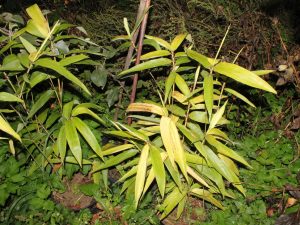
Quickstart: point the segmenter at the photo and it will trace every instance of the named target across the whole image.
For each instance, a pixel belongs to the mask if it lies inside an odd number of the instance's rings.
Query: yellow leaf
[[[128,107],[126,111],[129,112],[148,112],[156,114],[163,116],[167,116],[168,114],[168,113],[167,109],[153,104],[145,103],[131,103]]]
[[[244,68],[234,64],[225,62],[221,62],[215,66],[214,67],[214,71],[229,77],[239,82],[249,86],[267,91],[271,92],[276,94],[277,93],[275,89],[271,86],[264,80],[254,73]]]
[[[144,188],[146,174],[147,166],[147,162],[149,151],[149,144],[146,144],[143,148],[141,154],[139,162],[137,168],[137,172],[135,184],[135,208],[137,208],[138,203]]]
[[[171,44],[171,51],[173,51],[173,52],[177,50],[177,49],[181,44],[184,40],[187,35],[188,34],[180,34],[176,36],[173,40]]]
[[[172,165],[175,169],[175,162],[177,163],[181,171],[187,180],[188,180],[187,171],[187,167],[186,160],[183,147],[180,138],[179,134],[174,121],[172,121],[172,119],[168,117],[162,116],[160,126],[161,133],[162,139]]]

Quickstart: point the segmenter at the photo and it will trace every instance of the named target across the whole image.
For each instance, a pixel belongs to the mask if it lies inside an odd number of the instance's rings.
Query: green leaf
[[[212,193],[211,193],[208,191],[204,189],[194,188],[192,189],[191,190],[191,194],[203,199],[206,201],[210,202],[211,203],[219,208],[223,210],[225,209],[219,201],[213,197]]]
[[[112,122],[114,125],[120,129],[124,129],[130,133],[128,134],[130,134],[138,139],[142,141],[147,142],[149,141],[149,137],[143,134],[143,133],[128,125],[122,124],[118,122]]]
[[[184,117],[186,116],[186,112],[185,109],[182,108],[177,105],[173,104],[174,105],[167,105],[167,109],[173,114],[177,116]]]
[[[139,200],[143,191],[146,176],[147,164],[148,157],[149,151],[149,144],[146,144],[143,148],[141,152],[140,159],[137,168],[137,172],[135,184],[135,208],[137,208]]]
[[[166,177],[165,170],[162,158],[159,149],[153,145],[150,145],[150,155],[154,173],[159,190],[162,197],[163,199],[164,197],[166,182]]]
[[[182,43],[187,35],[188,34],[180,34],[176,36],[171,43],[171,51],[173,51],[173,52],[177,50],[177,49]]]
[[[108,74],[108,71],[104,68],[98,68],[94,70],[91,75],[91,80],[97,87],[101,87],[102,89],[106,86]]]
[[[228,167],[223,160],[220,159],[208,146],[200,144],[198,141],[197,143],[202,149],[204,151],[208,154],[207,155],[208,160],[214,168],[234,186],[243,194],[245,195],[245,191],[243,188],[239,179],[233,171],[228,168]],[[199,150],[201,149],[196,148]]]
[[[70,118],[74,103],[73,99],[72,101],[69,102],[65,104],[64,103],[63,110],[62,114],[64,118],[68,119]]]
[[[107,91],[106,90],[107,97],[106,95],[106,100],[109,107],[110,108],[112,106],[118,101],[119,97],[119,88],[117,87],[113,88],[112,88]]]
[[[30,83],[30,87],[32,88],[41,82],[51,77],[50,76],[50,75],[47,74],[39,71],[34,71],[31,75],[29,82]]]
[[[76,117],[75,116],[72,120],[74,124],[77,129],[81,134],[92,149],[97,155],[103,159],[103,156],[101,148],[96,138],[93,133],[87,125],[80,119]]]
[[[178,74],[176,74],[175,81],[176,85],[179,89],[185,96],[189,96],[190,94],[190,90],[187,84],[183,78]]]
[[[275,72],[277,70],[258,70],[254,71],[250,71],[253,73],[259,76],[267,75],[267,74]]]
[[[1,67],[0,66],[0,71],[23,71],[24,69],[24,68],[21,64],[19,58],[14,54],[10,54],[3,59],[3,63]]]
[[[224,113],[226,105],[227,105],[227,100],[222,107],[214,114],[210,122],[210,124],[208,130],[213,129],[211,128],[215,128],[215,127],[219,122],[221,119]]]
[[[246,98],[246,97],[234,90],[229,88],[225,88],[224,90],[240,99],[248,104],[253,107],[256,108],[254,104]]]
[[[105,156],[113,154],[126,150],[136,147],[132,144],[122,144],[124,145],[120,145],[107,149],[105,149],[102,154],[104,155],[102,156]]]
[[[127,33],[128,37],[131,37],[131,33],[129,27],[128,21],[127,18],[123,18],[124,27]]]
[[[171,54],[169,51],[165,50],[157,50],[155,51],[149,52],[143,55],[142,55],[140,59],[142,60],[146,60],[155,58],[167,56],[171,55]]]
[[[171,71],[171,72],[166,80],[165,85],[165,97],[164,102],[166,102],[169,97],[174,83],[175,83],[175,79],[177,75],[177,73],[173,71]]]
[[[66,154],[67,139],[66,138],[65,126],[62,126],[59,132],[57,140],[57,146],[61,161],[61,163],[64,163],[65,158]]]
[[[198,53],[195,51],[188,49],[187,48],[186,52],[188,56],[202,65],[207,69],[209,69],[213,64],[212,65],[212,60],[209,58],[199,53]]]
[[[135,149],[131,149],[129,150],[121,153],[113,157],[108,158],[110,159],[105,160],[105,162],[100,164],[99,166],[95,166],[92,171],[93,173],[98,171],[104,169],[117,165],[136,155],[139,151],[138,151]]]
[[[179,203],[177,209],[176,220],[178,220],[183,212],[185,207],[187,204],[187,196],[186,196],[184,197],[183,197],[181,201]]]
[[[148,35],[145,35],[146,38],[149,39],[156,41],[159,45],[171,51],[171,45],[167,42],[164,40],[160,38]]]
[[[48,90],[44,92],[34,104],[31,108],[31,109],[28,115],[28,119],[29,119],[33,116],[34,116],[36,112],[46,104],[52,96],[53,96],[54,92],[53,90]]]
[[[168,214],[170,214],[173,210],[186,195],[186,192],[180,192],[178,188],[174,188],[172,192],[166,197],[161,207],[163,210],[163,212],[160,218],[161,220],[165,218]]]
[[[1,130],[15,138],[21,142],[21,138],[20,138],[19,134],[16,133],[12,128],[9,123],[8,124],[0,114],[0,130]]]
[[[69,47],[64,40],[61,40],[57,42],[53,45],[60,51],[58,52],[61,52],[63,54],[68,54],[70,52]]]
[[[36,53],[37,51],[36,47],[31,44],[31,43],[21,36],[20,37],[19,36],[20,40],[24,46],[28,53]]]
[[[204,89],[204,96],[205,104],[209,117],[210,120],[212,116],[213,102],[213,93],[214,89],[213,84],[213,77],[212,75],[207,73],[204,77],[204,85],[203,83]]]
[[[88,56],[81,54],[77,54],[79,55],[74,55],[64,58],[63,59],[59,61],[59,64],[64,67],[75,63],[83,60],[89,58]]]
[[[80,166],[82,166],[82,151],[78,135],[76,128],[73,122],[73,120],[66,120],[65,123],[65,130],[67,142],[73,155]]]
[[[86,107],[84,106],[77,106],[79,107],[75,107],[72,112],[72,116],[76,116],[78,115],[85,114],[89,115],[101,123],[101,124],[106,125],[105,121],[92,111]]]
[[[76,77],[69,71],[64,67],[60,65],[60,63],[48,58],[44,58],[37,60],[35,63],[35,65],[47,68],[53,70],[80,87],[81,88],[88,94],[91,95],[91,94],[85,85]]]
[[[272,87],[265,81],[261,78],[252,72],[244,68],[234,64],[225,62],[221,62],[214,66],[214,71],[229,77],[239,82],[249,86],[267,91],[277,94],[276,90]]]
[[[160,58],[156,59],[150,60],[149,61],[139,64],[131,68],[120,73],[118,76],[123,76],[130,73],[141,71],[148,69],[164,66],[170,66],[172,62],[172,60],[165,58]]]
[[[244,158],[237,154],[236,152],[229,148],[225,145],[218,141],[212,136],[210,135],[208,135],[205,137],[209,144],[210,144],[216,148],[219,153],[229,157],[243,164],[249,168],[252,168],[247,162]]]
[[[188,174],[189,174],[197,181],[204,186],[208,188],[210,187],[204,179],[191,168],[192,167],[187,166],[187,170]]]
[[[207,112],[201,111],[194,111],[190,113],[189,116],[190,119],[200,123],[203,123],[208,124],[209,122],[208,115],[207,117]]]
[[[22,103],[25,102],[21,99],[12,94],[5,92],[0,92],[0,101],[13,102],[20,102]]]
[[[173,167],[169,158],[166,158],[164,162],[165,165],[173,180],[179,189],[182,190],[183,188],[183,186],[181,180],[180,174],[177,168],[177,166]]]

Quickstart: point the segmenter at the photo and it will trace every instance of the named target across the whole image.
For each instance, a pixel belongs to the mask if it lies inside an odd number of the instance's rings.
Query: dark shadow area
[[[263,11],[268,15],[272,17],[277,17],[282,23],[282,25],[289,29],[293,34],[294,41],[297,43],[300,43],[300,28],[299,24],[300,18],[300,1],[298,0],[266,0],[262,6],[262,11]]]

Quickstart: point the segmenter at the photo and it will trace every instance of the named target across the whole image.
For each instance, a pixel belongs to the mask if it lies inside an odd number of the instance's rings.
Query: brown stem
[[[144,36],[145,36],[145,32],[147,24],[148,16],[148,10],[146,14],[145,14],[141,25],[139,39],[137,55],[135,65],[137,65],[140,63],[140,59],[142,52]],[[135,101],[136,93],[138,78],[138,74],[135,74],[133,80],[131,97],[130,98],[130,103],[132,103]],[[151,0],[144,0],[145,2],[145,10],[149,8],[150,6]],[[130,125],[132,122],[132,118],[130,117],[128,117],[128,124]]]
[[[126,70],[129,68],[131,61],[132,56],[135,49],[135,45],[138,35],[140,31],[141,27],[140,28],[136,30],[132,38],[131,43],[132,43],[130,47],[129,48],[126,59],[124,67],[124,70]],[[117,121],[118,117],[119,110],[121,107],[123,96],[123,92],[124,92],[123,88],[121,88],[119,94],[119,99],[115,112],[114,117],[114,121]],[[140,4],[138,9],[136,21],[138,21],[141,17],[146,8],[145,5],[145,0],[140,0]],[[125,81],[122,81],[121,84],[122,87],[126,86],[125,85]]]

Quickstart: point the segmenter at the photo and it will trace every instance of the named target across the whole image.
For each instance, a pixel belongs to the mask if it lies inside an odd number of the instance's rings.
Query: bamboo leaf
[[[128,149],[130,150],[121,153],[117,155],[106,160],[105,161],[105,162],[100,164],[100,165],[96,167],[96,166],[94,167],[92,173],[96,172],[100,170],[106,169],[113,166],[120,164],[122,162],[126,161],[126,160],[131,158],[137,154],[139,152],[135,149]]]
[[[225,62],[221,62],[214,66],[214,71],[229,77],[239,82],[249,86],[267,91],[268,91],[275,94],[277,93],[276,90],[265,81],[261,78],[252,72],[244,68],[237,65]]]
[[[127,74],[142,71],[148,69],[165,66],[170,66],[172,62],[172,60],[165,58],[157,58],[159,59],[154,59],[144,62],[132,67],[131,68],[124,71],[119,74],[118,76],[123,76]]]
[[[19,36],[20,40],[27,51],[27,52],[31,54],[32,53],[36,53],[37,51],[36,47],[31,44],[31,43],[21,36],[20,37]]]
[[[66,153],[67,141],[66,137],[65,126],[62,126],[59,132],[57,140],[57,146],[61,161],[62,165],[63,164],[65,159]]]
[[[172,192],[166,197],[161,207],[163,210],[163,212],[160,218],[160,220],[164,219],[166,216],[170,214],[173,210],[186,195],[186,192],[181,193],[178,188],[174,188]]]
[[[0,92],[0,101],[11,102],[19,102],[23,103],[24,102],[23,100],[19,98],[14,95],[7,92]]]
[[[244,96],[236,91],[232,89],[228,88],[225,88],[224,90],[240,99],[251,106],[255,108],[256,108],[256,106]]]
[[[226,133],[225,133],[219,129],[215,128],[211,128],[213,129],[208,130],[206,134],[207,135],[212,135],[216,137],[214,138],[221,138],[227,141],[231,141],[230,140]]]
[[[190,94],[190,90],[187,84],[183,78],[178,74],[176,74],[175,81],[176,85],[179,89],[185,96],[189,96]]]
[[[65,119],[70,119],[72,110],[73,108],[74,102],[73,100],[69,102],[65,104],[64,103],[63,109],[63,113],[62,111],[63,117],[67,118]]]
[[[45,105],[53,95],[54,93],[54,91],[52,90],[48,90],[44,92],[34,104],[31,108],[31,109],[28,115],[28,119],[30,119],[33,115],[34,117],[35,113]]]
[[[42,38],[46,38],[48,35],[50,31],[49,25],[46,19],[42,13],[40,9],[37,4],[35,4],[26,9],[26,10],[31,20],[29,20],[26,27],[26,31],[34,35]]]
[[[209,202],[221,209],[223,210],[225,209],[219,201],[213,197],[213,195],[208,191],[204,189],[194,188],[191,190],[191,194],[192,194]]]
[[[176,164],[174,168],[173,166],[170,161],[169,157],[165,159],[164,163],[173,180],[179,189],[181,190],[183,189],[183,185],[181,181],[180,174],[178,170]]]
[[[147,167],[147,163],[149,151],[149,144],[146,144],[143,148],[141,154],[139,162],[137,168],[137,172],[135,184],[135,208],[137,208],[139,200],[143,191],[145,180]]]
[[[187,172],[195,179],[200,183],[206,187],[210,188],[209,187],[209,186],[205,180],[199,176],[200,175],[196,173],[192,168],[188,166],[187,168]]]
[[[229,169],[227,165],[207,146],[201,144],[201,148],[207,153],[207,157],[212,166],[224,177],[243,194],[245,195],[245,191],[241,184],[241,183],[239,179],[233,171]],[[199,143],[198,141],[197,145]]]
[[[155,51],[149,52],[143,55],[142,55],[140,59],[142,60],[146,60],[155,58],[167,56],[171,55],[171,54],[169,51],[165,50],[157,50]]]
[[[1,115],[0,116],[0,130],[1,130],[15,138],[21,142],[22,142],[20,137],[19,134],[14,131],[8,122],[7,123]]]
[[[102,154],[104,155],[102,156],[105,156],[121,152],[122,151],[130,149],[134,147],[134,145],[132,144],[122,144],[124,145],[120,145],[107,149],[105,149]]]
[[[175,161],[176,161],[178,165],[186,179],[187,180],[188,180],[187,171],[187,166],[183,148],[175,123],[168,117],[162,116],[160,126],[162,140],[165,147],[170,160],[174,168],[175,166]]]
[[[213,76],[210,74],[206,74],[208,75],[204,76],[204,85],[203,83],[204,89],[204,95],[205,105],[210,119],[212,118],[213,100],[213,89],[214,91],[213,82]]]
[[[151,145],[150,148],[150,154],[152,165],[152,166],[156,180],[162,198],[164,198],[165,189],[166,181],[166,176],[163,162],[159,149],[153,145]]]
[[[218,171],[213,168],[205,165],[196,165],[194,164],[193,166],[196,170],[197,171],[201,174],[209,179],[216,184],[221,194],[224,196],[226,195],[225,184],[221,174],[217,172]]]
[[[187,35],[188,34],[180,34],[176,36],[171,43],[171,51],[173,51],[173,52],[177,50],[177,49],[182,43]]]
[[[156,41],[159,45],[165,48],[166,48],[166,49],[171,51],[171,45],[166,41],[160,38],[148,35],[145,35],[146,38],[149,39]]]
[[[47,74],[39,71],[34,71],[31,75],[29,82],[30,83],[30,87],[32,88],[41,82],[49,78],[51,76]]]
[[[253,73],[259,76],[267,75],[267,74],[275,72],[277,70],[258,70],[254,71],[250,71]]]
[[[82,120],[77,117],[75,117],[72,119],[74,124],[77,129],[81,134],[86,141],[90,146],[92,149],[99,157],[103,159],[102,149],[101,148],[96,138],[93,133],[88,126]]]
[[[153,182],[155,178],[153,167],[152,167],[149,172],[147,179],[146,179],[142,195],[141,199],[143,196],[144,196],[150,186]]]
[[[218,141],[212,136],[210,135],[206,135],[206,137],[205,137],[209,144],[210,144],[216,148],[219,153],[229,157],[243,164],[249,168],[252,168],[247,162],[244,158],[237,154],[236,152],[229,148],[225,145]]]
[[[51,59],[47,58],[40,58],[42,59],[38,59],[35,63],[36,66],[39,66],[47,68],[51,70],[53,70],[64,77],[72,82],[84,90],[87,94],[91,95],[91,94],[85,85],[76,77],[68,70],[57,62]]]
[[[128,21],[127,18],[123,18],[124,27],[127,33],[128,37],[131,37],[131,33],[129,27]]]
[[[86,107],[84,106],[86,105],[78,105],[80,106],[76,106],[72,111],[72,115],[73,117],[84,114],[88,115],[92,117],[101,123],[101,124],[106,125],[105,121],[92,111]]]
[[[166,108],[156,105],[148,103],[131,103],[128,107],[126,111],[129,112],[147,112],[152,113],[163,116],[167,116],[168,114],[168,112]]]
[[[186,205],[187,200],[187,196],[184,196],[180,202],[179,203],[177,209],[176,220],[178,220],[182,214]]]
[[[187,48],[186,52],[188,56],[202,65],[207,69],[208,69],[212,66],[214,65],[210,62],[209,58],[199,53],[198,53],[195,51],[188,49]]]
[[[24,67],[22,66],[20,61],[18,57],[14,54],[10,54],[3,59],[2,66],[0,67],[0,71],[23,71],[24,69]]]
[[[222,107],[213,115],[211,120],[210,123],[208,130],[213,129],[211,128],[215,128],[215,127],[219,122],[221,119],[224,113],[227,102],[227,100]]]
[[[139,131],[132,127],[124,124],[122,124],[118,122],[113,122],[113,124],[119,128],[121,127],[122,128],[129,132],[129,134],[133,136],[142,141],[148,142],[149,141],[149,137],[145,135]]]
[[[171,72],[166,80],[165,85],[165,95],[164,102],[166,102],[170,95],[171,89],[172,91],[173,84],[174,84],[177,73],[173,71],[171,71]]]
[[[82,151],[78,135],[76,128],[73,122],[73,120],[66,120],[65,123],[65,130],[67,142],[69,146],[71,151],[77,162],[81,167],[82,165]]]
[[[77,54],[79,55],[74,55],[64,58],[63,59],[59,61],[59,64],[64,67],[78,62],[83,60],[89,58],[88,56],[81,54]]]
[[[194,111],[190,113],[189,116],[190,119],[200,123],[208,124],[209,122],[208,115],[207,117],[207,112],[201,111]]]

